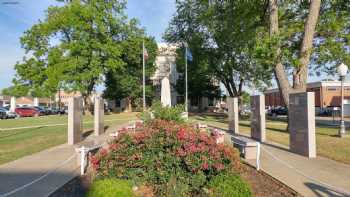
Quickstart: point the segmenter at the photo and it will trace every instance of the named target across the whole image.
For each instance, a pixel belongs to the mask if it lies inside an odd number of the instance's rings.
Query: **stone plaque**
[[[227,97],[228,116],[229,130],[231,132],[234,134],[238,134],[239,132],[239,128],[238,123],[239,125],[238,107],[238,98],[236,97]]]
[[[83,105],[82,98],[80,97],[74,97],[69,99],[68,110],[68,143],[69,145],[73,145],[80,142],[82,139],[82,115]]]
[[[289,121],[290,143],[290,150],[295,153],[311,158],[316,157],[316,147],[315,124],[315,113],[314,92],[308,92],[304,93],[298,93],[290,94],[289,97],[290,102],[289,105]]]
[[[102,98],[98,97],[95,98],[94,109],[94,132],[96,136],[98,136],[104,132],[104,103]]]
[[[257,95],[255,96],[251,96],[251,100],[250,98],[251,104],[251,137],[263,143],[266,139],[266,134],[265,107],[265,99],[264,95]]]

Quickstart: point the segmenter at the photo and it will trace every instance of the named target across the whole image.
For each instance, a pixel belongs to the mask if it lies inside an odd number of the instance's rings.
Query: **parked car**
[[[1,111],[0,118],[3,119],[16,118],[17,116],[18,115],[14,112],[9,111],[9,109],[1,107],[0,108],[0,113]]]
[[[40,116],[47,115],[48,115],[48,111],[42,107],[38,106],[36,106],[32,107],[38,111]]]
[[[279,107],[271,109],[268,111],[268,115],[271,116],[275,117],[279,115],[287,115],[288,113],[288,112],[287,108],[283,107]]]
[[[6,119],[7,118],[6,113],[4,110],[0,110],[0,119]]]
[[[65,114],[65,112],[64,108],[58,109],[60,108],[50,108],[51,113],[54,114]]]
[[[35,117],[40,115],[40,113],[37,109],[30,107],[17,107],[15,110],[16,113],[21,117]]]

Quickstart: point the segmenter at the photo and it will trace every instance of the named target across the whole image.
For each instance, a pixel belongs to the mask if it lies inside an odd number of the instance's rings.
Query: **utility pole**
[[[185,112],[188,112],[188,81],[187,64],[188,64],[187,61],[188,61],[187,58],[187,45],[185,48]]]
[[[146,103],[145,88],[145,52],[144,39],[143,42],[143,47],[142,51],[143,67],[143,111],[147,110],[146,109]]]

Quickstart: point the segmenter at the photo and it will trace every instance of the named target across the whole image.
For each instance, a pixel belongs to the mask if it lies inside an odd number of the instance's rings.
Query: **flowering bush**
[[[189,125],[176,123],[172,121],[158,120],[154,120],[135,133],[122,133],[110,143],[108,149],[102,149],[95,155],[91,157],[91,163],[97,174],[97,177],[107,177],[126,178],[132,180],[136,183],[147,183],[152,185],[158,197],[166,194],[173,193],[185,196],[195,194],[200,194],[206,191],[207,184],[211,179],[219,174],[234,171],[238,169],[240,164],[238,152],[232,147],[222,144],[217,144],[214,138],[205,133],[198,130]]]

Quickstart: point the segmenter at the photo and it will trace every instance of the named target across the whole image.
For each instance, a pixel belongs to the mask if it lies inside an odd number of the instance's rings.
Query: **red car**
[[[34,117],[39,116],[39,111],[34,108],[26,107],[19,107],[15,109],[15,112],[21,117]]]

